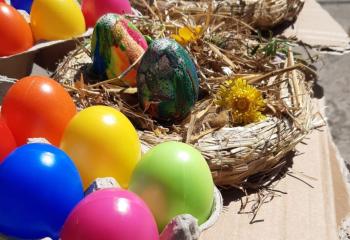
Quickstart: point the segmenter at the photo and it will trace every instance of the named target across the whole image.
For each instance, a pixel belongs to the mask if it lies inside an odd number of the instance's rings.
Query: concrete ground
[[[320,79],[318,83],[322,88],[327,103],[327,107],[326,111],[327,117],[335,143],[337,144],[342,155],[349,166],[350,164],[350,54],[341,56],[327,55],[320,56],[322,63],[319,72]],[[350,1],[329,1],[321,0],[319,1],[322,5],[343,27],[350,34]]]

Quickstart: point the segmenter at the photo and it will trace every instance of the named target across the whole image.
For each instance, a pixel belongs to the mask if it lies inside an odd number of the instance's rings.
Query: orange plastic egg
[[[9,5],[5,3],[0,2],[0,30],[1,34],[0,41],[0,56],[6,56],[15,54],[26,50],[33,46],[33,42],[34,42],[30,26],[29,25],[24,18],[16,9]]]
[[[45,138],[51,143],[58,146],[64,131],[70,120],[76,113],[76,108],[74,102],[70,96],[61,85],[52,79],[46,77],[30,76],[20,80],[12,86],[4,97],[1,111],[2,115],[13,134],[17,145],[22,145],[26,143],[28,138]]]

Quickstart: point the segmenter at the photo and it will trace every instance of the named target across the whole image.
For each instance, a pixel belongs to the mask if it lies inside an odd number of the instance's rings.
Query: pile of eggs
[[[143,154],[137,131],[126,116],[114,108],[106,106],[92,106],[78,112],[72,98],[59,83],[47,77],[31,76],[19,80],[10,88],[3,100],[0,118],[0,234],[23,239],[37,239],[46,237],[65,240],[98,240],[102,239],[147,240],[159,239],[159,234],[176,215],[191,214],[202,224],[207,220],[212,211],[214,186],[209,167],[200,152],[191,146],[180,142],[166,142],[158,145]],[[91,68],[98,81],[116,77],[133,67],[122,79],[126,86],[137,87],[140,107],[159,122],[171,123],[187,118],[198,98],[199,82],[195,65],[186,50],[176,42],[166,38],[147,41],[137,28],[124,17],[113,12],[128,13],[132,11],[128,1],[96,0],[82,0],[82,13],[75,0],[34,0],[31,6],[31,28],[11,6],[0,3],[0,8],[13,15],[27,30],[20,33],[32,32],[36,40],[48,40],[71,37],[85,30],[85,21],[88,26],[95,26],[91,44],[92,59],[93,63]],[[83,195],[96,178],[113,177],[120,187],[95,191],[87,196]],[[13,40],[14,48],[28,46],[12,39],[20,35],[16,32],[5,37],[9,43]],[[27,143],[34,138],[45,138],[49,143]]]
[[[0,119],[0,234],[23,239],[37,239],[47,237],[54,239],[71,240],[127,239],[134,240],[140,239],[150,240],[159,239],[159,234],[173,217],[183,214],[190,214],[197,218],[200,224],[206,221],[211,214],[214,186],[209,167],[200,152],[191,146],[180,142],[166,142],[158,145],[142,155],[140,142],[137,132],[127,117],[114,108],[106,106],[92,106],[78,112],[71,97],[60,84],[50,78],[38,76],[30,76],[19,80],[10,88],[3,100]],[[105,177],[114,177],[121,187],[95,191],[84,198],[84,192],[95,179]],[[45,138],[52,144],[26,141],[34,138]]]
[[[109,79],[117,78],[130,68],[140,57],[141,60],[139,64],[131,69],[122,79],[125,85],[132,87],[137,86],[139,103],[142,109],[153,117],[161,122],[170,123],[184,119],[190,112],[197,101],[199,88],[199,81],[195,65],[188,53],[183,47],[173,40],[165,38],[154,40],[148,45],[144,37],[140,32],[132,23],[122,16],[115,14],[105,14],[97,22],[93,33],[91,46],[92,60],[92,70],[98,81]]]
[[[13,55],[27,50],[33,46],[36,42],[52,40],[64,40],[79,36],[84,33],[87,27],[93,27],[100,16],[109,12],[121,14],[131,14],[131,6],[128,0],[82,0],[81,7],[76,0],[11,0],[9,5],[4,0],[0,0],[0,30],[1,34],[0,43],[0,57]],[[21,13],[16,9],[26,11],[26,13]]]

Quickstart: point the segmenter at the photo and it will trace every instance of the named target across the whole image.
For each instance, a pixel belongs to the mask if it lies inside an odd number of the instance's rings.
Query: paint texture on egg
[[[137,81],[140,106],[153,117],[161,121],[171,122],[185,118],[190,112],[197,100],[199,88],[199,81],[195,65],[186,50],[175,41],[168,39],[160,39],[152,42],[142,59],[141,63],[138,70]]]
[[[94,73],[98,75],[100,80],[104,80],[118,77],[122,73],[130,67],[139,57],[143,55],[148,46],[146,40],[136,27],[129,21],[120,15],[114,14],[106,14],[98,20],[94,29],[92,40],[92,52],[93,64],[92,68]],[[136,86],[137,67],[135,67],[123,78],[124,82],[130,86]]]

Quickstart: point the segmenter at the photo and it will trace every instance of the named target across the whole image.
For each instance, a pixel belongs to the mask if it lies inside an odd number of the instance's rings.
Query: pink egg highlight
[[[71,213],[65,223],[61,235],[61,240],[113,240],[117,239],[130,240],[158,240],[159,236],[156,224],[151,212],[143,201],[135,193],[120,189],[114,188],[112,189],[106,189],[97,191],[89,195],[78,204]]]

